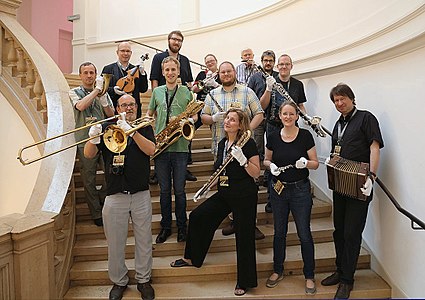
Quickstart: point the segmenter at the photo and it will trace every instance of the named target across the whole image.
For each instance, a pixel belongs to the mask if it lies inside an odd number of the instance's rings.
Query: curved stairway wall
[[[75,157],[75,149],[71,149],[36,163],[29,167],[24,167],[16,160],[16,156],[4,166],[11,168],[10,176],[1,176],[2,184],[6,185],[7,190],[1,192],[1,202],[8,207],[15,207],[11,203],[20,202],[20,209],[10,214],[0,213],[0,299],[60,299],[68,287],[68,273],[74,236],[74,193],[71,179]],[[1,121],[3,130],[8,133],[5,137],[11,137],[7,142],[8,149],[1,150],[1,154],[17,153],[23,142],[29,143],[62,133],[73,128],[75,123],[71,104],[68,97],[69,87],[61,71],[46,52],[16,20],[16,9],[22,4],[20,0],[0,0],[0,38],[1,68],[0,77],[1,107],[7,109],[2,112],[13,111]],[[25,153],[26,157],[36,157],[40,153],[49,153],[73,142],[75,138],[71,135],[65,138],[52,141],[44,147],[35,148]],[[13,115],[16,119],[9,121]],[[30,195],[28,189],[32,190]]]
[[[425,0],[405,1],[401,0],[353,1],[341,1],[335,0],[311,1],[289,0],[279,2],[262,10],[240,18],[202,28],[196,28],[184,31],[185,38],[182,50],[190,59],[201,62],[205,53],[215,53],[220,61],[228,60],[238,64],[240,50],[248,46],[253,49],[258,62],[262,51],[273,48],[277,54],[289,53],[294,61],[293,74],[304,81],[308,100],[306,107],[310,115],[320,115],[323,119],[322,124],[331,130],[338,115],[328,97],[329,90],[339,82],[345,82],[352,87],[356,95],[359,108],[371,110],[379,119],[384,138],[385,146],[381,153],[381,163],[378,175],[389,188],[401,205],[421,219],[425,220],[425,204],[421,199],[424,193],[424,187],[421,181],[424,163],[420,150],[425,146],[422,137],[424,112],[422,101],[425,83],[423,72],[425,65]],[[409,219],[398,213],[380,189],[376,187],[375,198],[370,207],[370,213],[363,240],[372,251],[374,267],[392,285],[394,297],[423,297],[421,284],[417,279],[422,274],[421,266],[425,264],[425,255],[419,250],[425,247],[423,232],[411,230]],[[74,35],[79,36],[74,42],[75,65],[84,60],[90,60],[101,66],[115,59],[115,42],[106,34],[108,25],[105,16],[98,26],[104,29],[89,37],[84,35],[79,26],[74,27]],[[166,47],[166,32],[145,36],[141,27],[139,37],[126,37],[124,33],[121,39],[129,38],[162,49]],[[329,197],[324,167],[312,173],[312,180]],[[316,138],[319,157],[323,162],[330,149],[330,140]],[[139,45],[133,45],[133,53],[153,52]],[[197,73],[199,69],[193,66],[193,73]]]

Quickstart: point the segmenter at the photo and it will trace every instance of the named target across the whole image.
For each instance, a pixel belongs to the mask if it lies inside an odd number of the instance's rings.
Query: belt
[[[133,194],[134,194],[138,192],[139,191],[121,191],[122,194],[128,194],[126,195]]]
[[[308,177],[301,180],[293,182],[283,182],[282,180],[282,183],[286,186],[295,186],[295,185],[309,182],[309,178]]]

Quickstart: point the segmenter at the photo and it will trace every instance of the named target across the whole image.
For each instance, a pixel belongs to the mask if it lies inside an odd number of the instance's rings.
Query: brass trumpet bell
[[[102,96],[107,92],[109,85],[111,78],[112,80],[113,74],[108,74],[104,73],[101,75],[104,79],[104,81],[102,90],[98,95],[98,96]]]

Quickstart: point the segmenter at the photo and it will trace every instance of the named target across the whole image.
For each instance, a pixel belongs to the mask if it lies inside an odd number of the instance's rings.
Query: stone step
[[[81,221],[76,224],[76,232],[77,240],[88,239],[93,239],[104,238],[103,228],[96,226],[90,219],[85,221]],[[313,201],[312,215],[312,219],[317,218],[327,217],[331,215],[332,208],[330,204],[324,201],[314,198]],[[271,213],[266,213],[264,210],[264,204],[257,204],[257,224],[261,225],[266,224],[273,224],[273,217]],[[161,228],[160,222],[161,218],[161,214],[154,214],[152,217],[152,234],[158,234]],[[172,216],[172,229],[175,233],[177,230],[174,213]],[[229,223],[229,219],[227,217],[222,223],[220,227],[223,227]],[[129,233],[130,237],[133,234],[132,229],[131,222],[129,225]],[[187,211],[188,216],[191,211]],[[292,216],[290,216],[290,221],[292,221]]]
[[[107,260],[107,244],[106,239],[92,239],[78,240],[75,244],[73,253],[74,261]],[[314,220],[311,225],[313,236],[315,243],[328,242],[332,241],[333,225],[331,216],[323,218],[318,218]],[[156,235],[153,236],[153,256],[155,257],[181,254],[184,250],[185,244],[176,242],[177,234],[173,233],[164,244],[155,244]],[[221,229],[217,229],[209,251],[210,252],[216,252],[235,251],[235,242],[234,235],[228,236],[222,236]],[[273,243],[273,224],[256,225],[264,233],[265,238],[256,242],[256,249],[271,248]],[[288,225],[287,245],[296,245],[300,243],[295,228],[295,224],[292,220]],[[126,258],[134,258],[134,251],[135,243],[134,236],[128,236],[126,246]]]
[[[155,290],[155,295],[157,300],[168,299],[209,299],[213,300],[218,299],[235,299],[233,292],[235,285],[235,279],[231,280],[225,280],[194,282],[174,283],[157,283],[154,281],[152,285]],[[258,277],[258,287],[250,290],[242,297],[246,299],[300,299],[304,298],[313,299],[331,299],[335,296],[336,286],[322,286],[319,282],[331,273],[316,273],[317,291],[316,296],[307,296],[304,292],[304,277],[300,275],[287,276],[277,287],[271,289],[265,286],[267,276]],[[385,281],[374,272],[370,270],[357,270],[355,276],[356,280],[351,294],[351,298],[364,299],[387,299],[391,297],[391,289]],[[108,295],[112,285],[108,285],[92,286],[77,286],[71,287],[64,297],[65,300],[90,299],[108,299]],[[137,290],[136,285],[129,285],[124,294],[124,299],[140,299],[140,294]]]
[[[198,268],[193,267],[175,268],[170,267],[170,262],[175,260],[181,258],[183,253],[179,255],[157,257],[153,257],[152,280],[156,283],[185,282],[193,282],[219,280],[234,280],[236,273],[236,252],[232,251],[225,252],[214,252],[208,254],[202,267]],[[72,267],[70,273],[71,285],[100,285],[109,284],[108,269],[108,264],[106,259],[101,261],[93,261],[75,262]],[[316,272],[330,272],[334,270],[335,253],[333,242],[315,243],[315,252]],[[299,245],[287,246],[287,257],[284,266],[286,275],[298,275],[302,274],[303,265]],[[259,276],[267,276],[271,274],[273,268],[272,263],[273,252],[272,248],[266,248],[262,249],[257,249],[256,257],[257,265],[257,272]],[[357,266],[358,269],[370,268],[370,256],[366,250],[362,247]],[[134,284],[134,259],[126,259],[126,264],[129,270],[130,282]]]

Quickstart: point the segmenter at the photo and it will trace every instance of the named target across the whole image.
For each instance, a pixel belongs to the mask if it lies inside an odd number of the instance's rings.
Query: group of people
[[[244,49],[241,54],[242,63],[235,67],[229,60],[218,64],[216,56],[208,53],[204,58],[207,69],[199,72],[194,83],[188,58],[179,53],[184,39],[181,31],[173,31],[168,36],[168,50],[153,57],[150,77],[152,94],[146,115],[155,118],[155,129],[149,124],[134,130],[132,123],[141,116],[140,94],[148,89],[147,74],[142,59],[135,65],[130,64],[131,46],[127,41],[119,43],[117,49],[118,61],[104,67],[103,73],[113,74],[107,92],[103,93],[104,78],[97,75],[96,67],[90,62],[82,63],[79,70],[82,85],[68,92],[74,107],[76,127],[115,116],[118,121],[95,125],[76,138],[82,140],[84,135],[92,138],[78,152],[87,202],[95,224],[104,227],[108,245],[108,270],[110,279],[114,284],[109,294],[109,299],[121,299],[129,282],[128,271],[125,261],[125,250],[129,219],[131,220],[135,238],[135,268],[137,287],[143,299],[155,299],[155,294],[151,282],[152,258],[152,238],[151,231],[152,213],[149,184],[157,180],[160,188],[161,230],[156,239],[156,243],[164,243],[172,233],[172,190],[174,194],[178,242],[186,242],[183,258],[171,262],[171,267],[202,267],[215,232],[226,217],[232,218],[223,234],[235,234],[237,255],[237,279],[234,294],[240,296],[257,285],[255,240],[265,237],[256,226],[258,191],[261,163],[266,167],[264,183],[268,190],[267,212],[273,213],[274,227],[273,252],[273,271],[265,285],[273,289],[284,277],[284,266],[289,213],[294,217],[304,265],[305,293],[312,296],[316,293],[314,245],[310,225],[312,202],[309,169],[317,169],[319,165],[313,136],[309,130],[298,127],[299,112],[307,113],[304,104],[307,100],[302,82],[292,77],[290,73],[293,66],[291,56],[284,54],[277,58],[277,73],[274,69],[276,58],[274,51],[266,50],[261,57],[261,70],[254,62],[254,55],[252,49]],[[354,94],[348,85],[339,84],[331,90],[330,97],[341,116],[335,125],[332,135],[332,152],[342,157],[370,164],[369,177],[361,191],[369,197],[363,201],[334,192],[333,196],[336,258],[336,272],[322,281],[322,285],[339,285],[335,298],[348,298],[353,287],[354,275],[369,203],[372,199],[372,187],[379,164],[379,152],[383,144],[378,122],[371,113],[356,109]],[[150,158],[155,152],[155,137],[194,100],[193,92],[197,93],[196,100],[205,102],[202,111],[188,117],[196,129],[203,124],[210,126],[212,134],[211,150],[214,156],[214,168],[221,171],[219,176],[212,185],[218,188],[212,196],[207,197],[208,191],[194,197],[207,199],[191,212],[187,220],[185,183],[189,176],[187,166],[191,162],[190,143],[182,137],[154,158],[155,178],[150,177]],[[121,153],[115,153],[108,148],[101,136],[111,123],[128,133],[127,147]],[[130,69],[139,73],[134,82],[134,90],[127,94],[116,81],[127,75]],[[106,182],[99,191],[96,187],[96,172],[100,163],[104,169]],[[291,95],[289,100],[276,87],[284,88]]]

